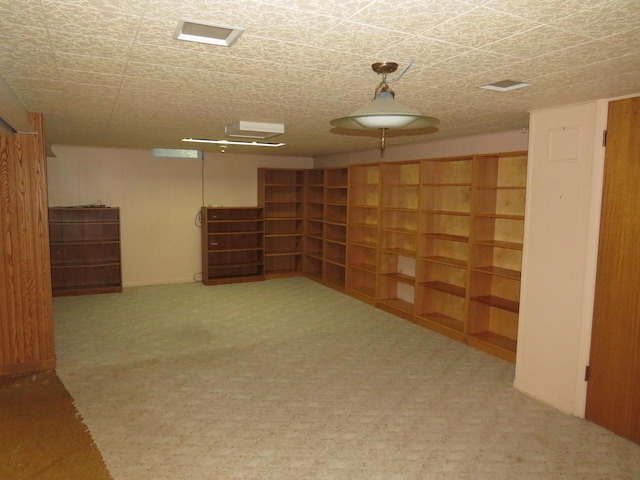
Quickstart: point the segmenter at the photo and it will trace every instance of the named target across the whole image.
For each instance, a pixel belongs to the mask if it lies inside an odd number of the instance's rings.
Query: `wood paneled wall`
[[[0,138],[0,375],[13,375],[55,368],[49,243],[48,234],[46,167],[46,157],[42,114],[29,114],[30,120],[37,130],[38,135],[20,134]]]

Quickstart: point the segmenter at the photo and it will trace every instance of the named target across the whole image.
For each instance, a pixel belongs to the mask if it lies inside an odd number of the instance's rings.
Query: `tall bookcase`
[[[470,242],[471,246],[469,290],[469,306],[466,339],[468,343],[478,346],[504,358],[515,359],[518,323],[525,206],[527,155],[523,152],[476,156],[473,177]]]
[[[324,171],[320,169],[303,170],[304,182],[304,226],[303,230],[304,234],[304,257],[303,270],[305,275],[317,281],[321,281],[323,273],[323,254],[324,248],[323,244],[324,220]]]
[[[381,163],[381,215],[379,241],[377,300],[380,307],[400,316],[413,319],[414,311],[415,276],[418,239],[418,228],[420,163],[416,161],[405,162]]]
[[[348,191],[347,260],[345,286],[347,293],[368,303],[375,304],[377,296],[378,255],[380,214],[380,172],[381,168],[379,164],[349,165],[348,176]]]
[[[54,296],[58,296],[122,292],[120,237],[120,212],[118,207],[50,207],[49,212],[49,232],[51,260],[52,292]]]
[[[329,286],[344,290],[346,266],[347,208],[348,176],[348,170],[345,166],[340,168],[324,168],[324,175],[325,179],[324,188],[323,242],[323,262],[322,281]]]
[[[418,322],[454,338],[463,339],[467,314],[467,295],[472,175],[473,157],[456,157],[421,160],[421,179],[420,234],[417,273],[418,280],[416,298]]]
[[[246,207],[214,208],[202,207],[201,215],[202,221],[202,281],[205,285],[264,280],[264,228],[263,209],[258,207]]]
[[[264,209],[264,220],[265,224],[264,237],[265,275],[271,277],[298,275],[303,274],[304,200],[304,170],[261,168],[258,171],[258,205]]]

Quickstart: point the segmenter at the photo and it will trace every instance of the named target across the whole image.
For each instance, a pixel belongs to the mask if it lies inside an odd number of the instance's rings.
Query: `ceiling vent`
[[[519,81],[509,80],[503,80],[496,82],[492,83],[481,86],[480,88],[490,90],[504,92],[518,89],[530,86],[531,84]]]
[[[209,24],[184,20],[180,20],[174,35],[174,38],[181,40],[196,42],[214,45],[229,47],[242,35],[244,29],[236,27]]]
[[[284,125],[275,123],[264,123],[244,121],[239,121],[225,127],[225,135],[232,137],[236,137],[260,139],[270,138],[284,133]]]

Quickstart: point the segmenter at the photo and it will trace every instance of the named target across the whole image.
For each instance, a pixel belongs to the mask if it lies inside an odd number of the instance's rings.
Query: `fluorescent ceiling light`
[[[251,142],[247,141],[225,140],[205,139],[183,138],[182,141],[186,142],[203,143],[225,145],[238,145],[249,146],[272,147],[277,147],[284,146],[284,143],[274,143],[253,141]]]
[[[530,86],[531,84],[519,81],[509,80],[503,80],[493,83],[484,85],[479,87],[480,88],[490,90],[503,92],[522,88]]]
[[[225,126],[225,135],[232,137],[239,137],[264,139],[276,136],[284,133],[284,125],[277,123],[267,123],[243,121],[239,121],[233,124]]]
[[[153,157],[160,158],[175,158],[186,159],[203,160],[203,152],[199,150],[177,149],[153,148],[152,153]]]
[[[243,33],[244,29],[236,27],[210,24],[184,20],[180,20],[174,35],[175,39],[221,46],[230,47]]]

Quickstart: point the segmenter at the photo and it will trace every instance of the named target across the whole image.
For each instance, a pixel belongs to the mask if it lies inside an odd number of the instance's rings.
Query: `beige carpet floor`
[[[640,479],[640,447],[591,423],[560,412],[513,390],[514,366],[303,278],[287,278],[262,282],[206,287],[198,283],[128,288],[121,294],[55,298],[54,306],[59,377],[73,396],[114,480],[293,479],[386,480],[433,479],[519,479]]]

